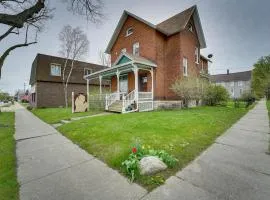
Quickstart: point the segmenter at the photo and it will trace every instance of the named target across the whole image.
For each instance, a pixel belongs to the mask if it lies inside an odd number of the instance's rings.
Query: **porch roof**
[[[143,57],[137,56],[132,55],[125,52],[122,52],[112,67],[101,70],[88,75],[84,76],[85,79],[94,79],[99,77],[100,76],[104,77],[109,76],[115,75],[118,72],[127,72],[132,70],[133,67],[134,69],[134,65],[138,67],[138,69],[150,69],[157,66],[155,63]]]

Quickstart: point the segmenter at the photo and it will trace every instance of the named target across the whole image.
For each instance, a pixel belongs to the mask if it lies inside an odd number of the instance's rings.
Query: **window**
[[[133,28],[131,27],[127,29],[126,33],[126,37],[132,34],[133,34]]]
[[[50,72],[52,76],[61,76],[61,65],[57,64],[51,64],[51,72]]]
[[[147,83],[148,79],[146,75],[145,77],[142,77],[142,81],[143,83]]]
[[[242,95],[243,91],[241,87],[240,90],[240,95]]]
[[[133,55],[139,56],[139,43],[137,42],[138,43],[134,43],[133,46]]]
[[[198,64],[199,64],[199,51],[198,47],[195,47],[195,63]]]
[[[243,82],[241,81],[239,81],[238,84],[238,86],[243,86]]]
[[[188,68],[187,70],[188,66],[188,63],[187,58],[183,58],[183,75],[186,76],[187,76],[188,73],[187,72]]]
[[[31,96],[31,101],[34,103],[36,99],[36,93],[32,93]]]
[[[234,96],[234,88],[231,88],[231,96],[235,97]]]
[[[188,29],[190,32],[193,32],[193,28],[192,24],[189,24]]]
[[[124,48],[120,51],[123,53],[126,53],[126,48]]]
[[[92,69],[86,68],[84,68],[84,76],[88,75],[92,73]]]

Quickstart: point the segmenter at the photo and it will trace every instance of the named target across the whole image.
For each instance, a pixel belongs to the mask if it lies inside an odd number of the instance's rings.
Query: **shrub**
[[[213,106],[221,104],[227,102],[229,98],[229,95],[227,91],[223,86],[217,85],[209,85],[206,90],[203,97],[204,103],[208,105]]]
[[[183,105],[186,107],[188,107],[189,101],[192,100],[196,100],[197,103],[203,96],[204,92],[207,87],[209,83],[200,79],[194,78],[184,77],[186,78],[179,79],[175,81],[176,82],[172,84],[171,90],[178,96],[183,100]]]
[[[27,110],[31,111],[33,108],[32,106],[27,106],[27,108],[26,106]]]
[[[122,162],[122,166],[123,166],[125,171],[129,177],[132,183],[139,174],[139,162],[143,157],[148,156],[156,156],[161,160],[170,168],[174,167],[178,161],[175,157],[167,153],[166,151],[162,150],[146,149],[137,144],[133,147],[131,152],[128,157],[128,159]]]
[[[30,102],[26,99],[22,99],[21,102],[24,103],[28,103]]]
[[[253,93],[249,91],[245,91],[241,96],[241,97],[240,99],[245,102],[246,102],[246,107],[247,107],[255,102],[256,98],[255,94],[253,94]]]

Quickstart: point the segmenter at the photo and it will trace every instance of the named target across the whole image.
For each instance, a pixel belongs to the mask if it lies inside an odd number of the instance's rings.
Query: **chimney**
[[[227,69],[227,75],[229,75],[229,69]]]

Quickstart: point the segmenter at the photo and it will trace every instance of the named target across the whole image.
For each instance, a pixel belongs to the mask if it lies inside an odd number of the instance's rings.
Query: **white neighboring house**
[[[232,73],[229,73],[229,70],[227,70],[227,74],[220,74],[212,75],[211,78],[211,82],[217,84],[217,85],[221,85],[225,87],[229,93],[231,98],[238,98],[246,91],[250,91],[251,89],[251,79],[252,71],[248,71]]]

